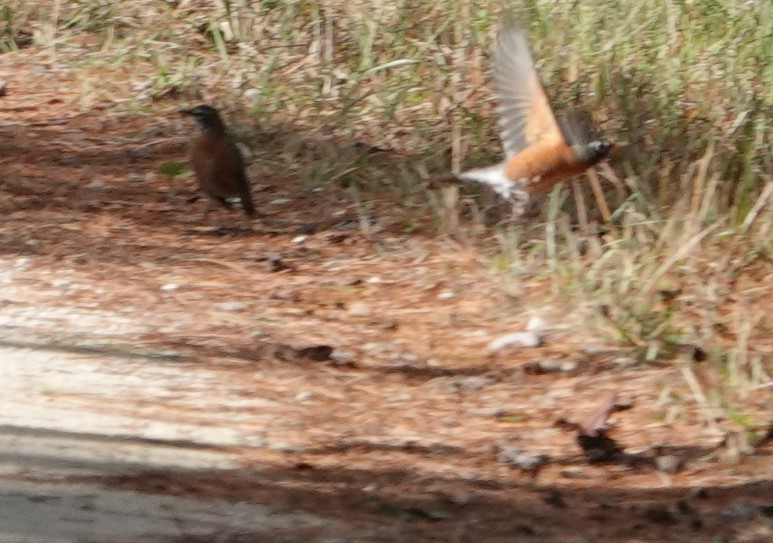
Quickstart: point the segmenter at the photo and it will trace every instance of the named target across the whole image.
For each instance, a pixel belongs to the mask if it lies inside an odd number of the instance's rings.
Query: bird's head
[[[566,142],[571,146],[581,161],[588,166],[594,165],[607,157],[614,148],[615,144],[604,138],[590,114],[586,110],[575,109],[568,112],[558,118],[559,126]]]
[[[601,138],[582,144],[577,144],[573,146],[573,148],[582,162],[588,165],[592,165],[597,163],[607,157],[616,146],[615,144],[603,138]]]
[[[225,126],[218,112],[215,108],[208,105],[200,105],[192,108],[180,110],[181,114],[191,116],[195,119],[202,130],[206,133],[216,133],[225,131]]]

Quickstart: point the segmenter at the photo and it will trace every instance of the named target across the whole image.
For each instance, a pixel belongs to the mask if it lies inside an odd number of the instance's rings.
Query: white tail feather
[[[506,163],[502,163],[492,166],[474,169],[459,174],[458,178],[463,181],[479,183],[489,186],[498,194],[510,203],[514,214],[518,216],[522,215],[525,211],[530,200],[528,192],[519,183],[511,181],[506,174]]]

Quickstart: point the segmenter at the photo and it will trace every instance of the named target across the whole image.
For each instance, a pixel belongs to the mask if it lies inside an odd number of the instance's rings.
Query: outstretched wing
[[[601,138],[601,133],[589,112],[581,109],[573,109],[562,114],[558,119],[559,125],[565,141],[570,145],[586,145]]]
[[[506,157],[510,158],[535,142],[550,139],[562,139],[562,134],[543,87],[536,72],[526,37],[521,29],[511,24],[502,28],[499,33],[495,55],[494,89],[499,103],[497,110],[502,142]]]

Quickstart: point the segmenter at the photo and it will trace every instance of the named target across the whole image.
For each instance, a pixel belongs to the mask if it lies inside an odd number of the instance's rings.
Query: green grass
[[[765,345],[773,330],[765,316],[773,296],[763,285],[773,259],[773,125],[773,3],[763,0],[666,1],[610,0],[575,2],[535,0],[513,3],[512,14],[528,32],[543,82],[557,109],[579,105],[593,110],[610,136],[628,144],[602,173],[613,218],[603,224],[585,182],[545,196],[540,216],[525,225],[494,228],[494,244],[487,237],[492,231],[458,221],[459,209],[468,209],[470,197],[458,201],[425,188],[429,179],[453,169],[498,160],[499,146],[489,80],[490,52],[504,3],[491,0],[350,1],[191,2],[187,9],[174,9],[164,1],[112,2],[39,2],[12,0],[0,11],[0,50],[9,51],[32,45],[87,71],[102,66],[128,73],[126,84],[148,87],[122,108],[172,111],[199,92],[225,109],[251,111],[254,121],[237,120],[237,131],[256,126],[276,135],[289,152],[257,157],[271,166],[296,173],[307,185],[341,184],[365,205],[384,191],[400,195],[407,233],[430,221],[440,230],[479,245],[490,258],[490,268],[515,285],[539,278],[549,281],[548,298],[590,333],[639,349],[645,361],[669,359],[681,344],[703,344],[723,381],[746,389],[771,380],[770,351]],[[737,280],[759,275],[759,304],[728,317],[724,309],[738,303]],[[400,162],[372,160],[365,154],[331,142],[359,142],[403,153]],[[86,34],[94,40],[75,47]],[[300,141],[316,142],[310,151]]]

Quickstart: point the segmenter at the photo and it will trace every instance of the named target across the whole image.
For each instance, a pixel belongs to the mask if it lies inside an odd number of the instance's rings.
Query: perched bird
[[[190,109],[181,110],[181,114],[193,116],[202,131],[193,142],[190,157],[200,189],[211,199],[227,208],[231,207],[227,198],[239,197],[247,217],[255,216],[255,209],[251,196],[249,182],[246,176],[241,152],[228,132],[224,123],[217,110],[209,105],[200,105]],[[211,200],[205,209],[205,216],[209,213]]]
[[[554,113],[535,69],[524,32],[515,26],[506,25],[499,32],[495,54],[494,90],[499,104],[497,110],[505,159],[501,164],[470,170],[459,174],[459,180],[487,184],[512,204],[514,212],[518,215],[524,214],[531,195],[549,189],[559,182],[580,174],[605,158],[615,145],[602,137],[589,114],[583,111],[574,111],[559,118]]]

